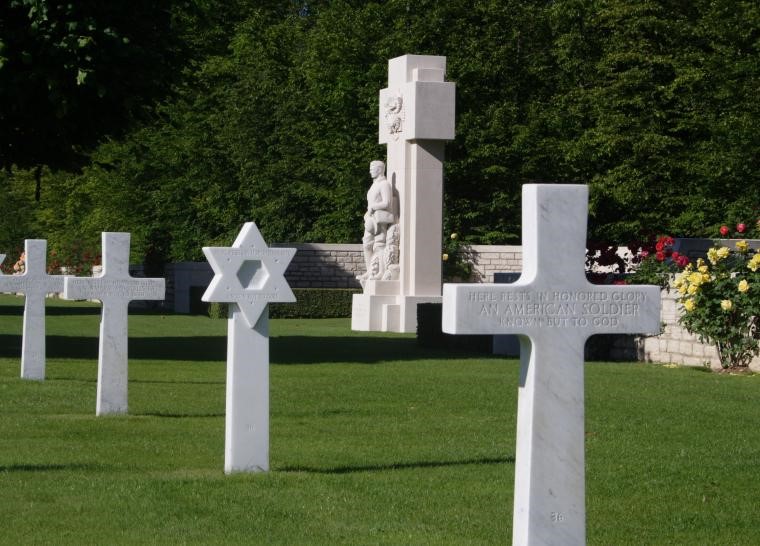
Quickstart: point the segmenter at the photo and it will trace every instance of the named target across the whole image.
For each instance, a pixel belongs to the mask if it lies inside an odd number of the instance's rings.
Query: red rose
[[[721,226],[719,230],[721,235],[723,236],[727,236],[729,233],[729,229],[727,226],[723,225],[724,226]]]
[[[682,268],[686,267],[688,265],[690,260],[687,256],[682,255],[680,256],[679,256],[677,261],[677,265]]]
[[[656,259],[661,262],[664,261],[665,257],[665,256],[664,252],[660,251],[659,250],[656,254]]]
[[[659,252],[663,251],[664,247],[665,246],[663,241],[661,240],[659,240],[656,244],[655,249]]]
[[[672,260],[677,261],[680,256],[679,252],[675,251],[673,251],[671,255]]]
[[[738,223],[736,227],[736,231],[740,233],[744,233],[746,229],[746,225],[743,223]]]

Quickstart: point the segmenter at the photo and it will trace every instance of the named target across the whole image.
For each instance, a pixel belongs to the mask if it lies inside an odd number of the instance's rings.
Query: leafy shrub
[[[699,336],[700,340],[716,346],[721,365],[724,369],[747,367],[753,356],[759,352],[757,333],[760,316],[760,251],[752,253],[746,240],[739,240],[734,251],[727,247],[717,245],[708,251],[707,261],[700,258],[694,266],[688,265],[684,271],[675,277],[674,284],[679,293],[678,301],[683,305],[684,312],[678,320],[688,331]]]

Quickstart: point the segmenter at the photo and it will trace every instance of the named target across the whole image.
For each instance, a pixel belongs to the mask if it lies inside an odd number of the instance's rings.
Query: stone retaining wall
[[[468,253],[470,260],[473,264],[473,275],[472,282],[494,283],[494,273],[501,272],[520,272],[522,267],[522,251],[521,246],[503,245],[471,245]]]
[[[594,358],[609,358],[617,360],[633,360],[670,363],[691,366],[705,366],[720,367],[715,348],[701,343],[677,324],[679,307],[676,301],[676,291],[662,292],[662,321],[664,325],[663,333],[658,336],[645,337],[633,336],[607,336],[606,340],[594,340],[600,350],[594,352]],[[361,244],[326,244],[304,243],[275,245],[296,248],[297,252],[285,275],[292,288],[361,288],[355,277],[365,271]],[[208,263],[195,263],[173,264],[167,270],[167,307],[178,312],[190,312],[192,298],[199,298],[213,275]],[[492,283],[496,272],[520,272],[522,264],[521,246],[503,245],[473,245],[466,250],[473,267],[472,282]],[[760,372],[760,358],[756,357],[750,366]]]
[[[356,277],[366,271],[361,244],[335,244],[299,243],[297,244],[275,244],[271,246],[296,248],[297,252],[284,274],[291,288],[362,288]],[[166,274],[167,286],[166,307],[180,313],[187,313],[196,308],[200,295],[213,277],[213,273],[207,262],[182,262],[167,265]],[[493,282],[493,276],[495,272],[521,271],[521,248],[517,246],[507,246],[473,245],[467,253],[474,266],[472,282]]]

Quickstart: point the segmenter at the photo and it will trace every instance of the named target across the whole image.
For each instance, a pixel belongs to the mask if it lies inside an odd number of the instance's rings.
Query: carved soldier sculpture
[[[393,185],[385,178],[385,164],[381,161],[371,161],[369,171],[373,181],[367,195],[367,211],[364,216],[364,235],[362,241],[366,272],[358,277],[363,286],[365,280],[394,280],[398,278],[399,268],[399,246],[398,202]]]

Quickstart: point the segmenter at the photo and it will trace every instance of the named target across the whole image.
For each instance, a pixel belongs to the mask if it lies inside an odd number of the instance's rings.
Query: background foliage
[[[706,0],[411,1],[194,1],[79,3],[75,14],[63,2],[15,0],[0,9],[1,136],[0,249],[10,253],[28,236],[47,237],[54,245],[97,245],[100,230],[131,230],[135,259],[158,269],[165,260],[200,259],[201,246],[230,241],[244,221],[256,220],[269,241],[358,242],[370,161],[385,154],[377,142],[377,92],[385,86],[387,59],[407,53],[447,55],[449,80],[457,82],[457,138],[448,145],[445,172],[445,233],[457,232],[468,243],[516,243],[519,239],[519,185],[528,182],[588,183],[591,187],[590,237],[620,243],[658,233],[686,236],[713,235],[721,222],[755,221],[760,201],[760,103],[760,7],[752,1]],[[60,34],[40,33],[42,9],[47,27],[59,20],[78,23]],[[34,46],[38,60],[24,64],[25,52]],[[40,201],[34,201],[35,175],[42,188]],[[62,118],[56,114],[64,101],[69,106]]]

